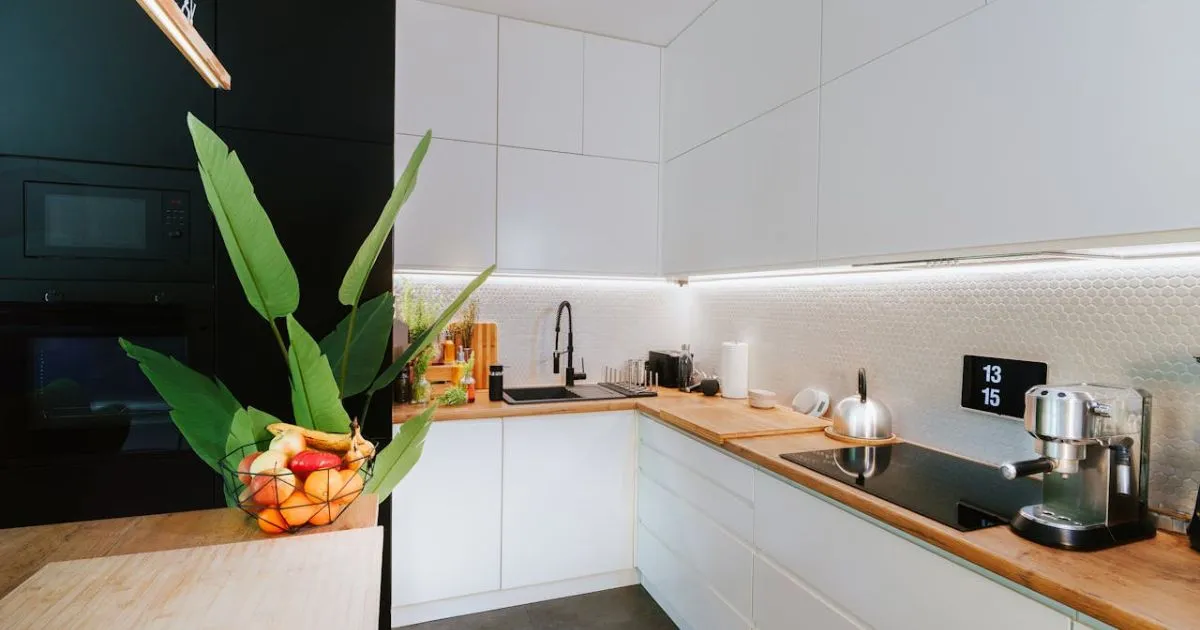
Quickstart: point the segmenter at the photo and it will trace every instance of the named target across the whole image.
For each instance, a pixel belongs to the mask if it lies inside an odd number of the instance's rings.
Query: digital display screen
[[[58,194],[46,194],[44,198],[44,242],[47,247],[128,250],[145,250],[147,246],[147,204],[145,199],[129,197],[93,196]]]
[[[1024,416],[1024,395],[1031,387],[1047,384],[1047,363],[969,355],[964,355],[961,405],[966,408],[1019,418]]]

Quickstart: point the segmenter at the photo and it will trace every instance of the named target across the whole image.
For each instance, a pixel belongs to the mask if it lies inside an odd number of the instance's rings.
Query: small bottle
[[[678,373],[679,389],[682,391],[688,391],[693,384],[693,373],[694,369],[693,360],[693,356],[690,350],[690,344],[682,344],[681,351],[678,361]]]
[[[489,366],[489,377],[488,381],[489,401],[503,401],[503,366],[495,364]]]
[[[476,382],[472,374],[468,372],[461,379],[460,384],[466,392],[467,396],[467,403],[474,403],[476,400]]]
[[[455,343],[450,339],[445,339],[442,343],[442,350],[441,363],[446,364],[450,364],[454,362],[456,357],[455,350]]]
[[[395,402],[402,404],[411,403],[412,395],[412,380],[411,367],[402,370],[394,386],[395,390]]]
[[[1200,551],[1200,494],[1197,498],[1196,508],[1193,513],[1191,521],[1187,530],[1191,546],[1195,551]]]

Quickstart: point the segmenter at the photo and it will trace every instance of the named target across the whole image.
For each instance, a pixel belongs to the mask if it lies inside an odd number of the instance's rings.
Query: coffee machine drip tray
[[[783,459],[962,531],[969,531],[1008,523],[1023,507],[1041,501],[1041,481],[1025,478],[1012,481],[1004,479],[998,468],[909,443],[899,443],[882,446],[865,446],[783,454]]]

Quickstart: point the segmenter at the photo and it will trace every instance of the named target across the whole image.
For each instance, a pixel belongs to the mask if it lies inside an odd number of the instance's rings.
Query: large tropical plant
[[[394,362],[381,372],[396,305],[391,290],[360,304],[369,271],[378,258],[401,207],[411,195],[432,135],[427,132],[412,154],[377,221],[352,260],[336,296],[349,312],[336,328],[319,342],[293,317],[299,302],[298,278],[239,159],[214,132],[189,113],[187,121],[196,151],[201,179],[223,241],[249,304],[264,318],[276,342],[289,375],[294,423],[303,427],[333,433],[357,431],[359,419],[367,412],[372,395],[394,382],[402,369],[437,336],[475,289],[495,270],[491,266],[472,281],[430,326],[416,337]],[[271,438],[266,426],[281,421],[265,411],[243,406],[220,380],[200,374],[173,358],[122,339],[120,343],[171,408],[170,416],[196,454],[220,474],[219,461],[228,453],[245,444]],[[383,501],[418,460],[436,406],[432,406],[417,417],[404,423],[392,442],[376,455],[374,474],[365,489]],[[343,405],[345,398],[366,393],[359,418],[352,418]]]

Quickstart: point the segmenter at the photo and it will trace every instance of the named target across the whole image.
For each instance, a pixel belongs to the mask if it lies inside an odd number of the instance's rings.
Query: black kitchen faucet
[[[566,353],[567,357],[566,378],[566,387],[572,387],[576,380],[586,380],[587,376],[583,371],[576,373],[573,364],[573,322],[571,306],[569,302],[564,300],[559,305],[557,310],[555,330],[555,348],[553,356],[553,374],[560,374],[560,362],[559,339],[561,327],[561,320],[564,309],[567,311],[568,325]]]

